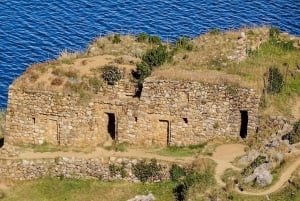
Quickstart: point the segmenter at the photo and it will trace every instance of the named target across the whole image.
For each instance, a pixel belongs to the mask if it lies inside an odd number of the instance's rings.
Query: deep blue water
[[[158,35],[164,39],[171,40],[183,35],[193,37],[215,28],[223,30],[239,28],[245,26],[270,25],[295,35],[300,35],[300,0],[270,0],[266,1],[252,0],[233,0],[229,1],[217,0],[167,0],[163,1],[153,0],[137,0],[133,1],[127,0],[108,0],[104,1],[88,0],[79,0],[75,1],[67,0],[0,0],[0,108],[6,107],[8,86],[17,77],[31,64],[56,57],[62,50],[76,51],[85,49],[88,43],[98,36],[114,32],[137,34],[141,32]]]

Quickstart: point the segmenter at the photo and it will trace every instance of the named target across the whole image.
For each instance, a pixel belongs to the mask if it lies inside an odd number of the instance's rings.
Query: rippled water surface
[[[235,0],[229,1],[211,0],[167,0],[163,1],[153,0],[137,0],[133,1],[127,0],[108,0],[104,1],[88,0],[79,0],[75,1],[65,0],[54,0],[50,1],[40,0],[0,0],[0,108],[6,107],[8,86],[17,77],[31,64],[56,57],[63,50],[83,50],[95,37],[113,32],[128,33],[136,34],[142,32],[159,35],[164,39],[173,39],[183,35],[194,37],[215,28],[225,30],[244,26],[263,25],[270,25],[278,27],[282,30],[300,36],[300,0],[275,0],[271,1],[245,0]]]

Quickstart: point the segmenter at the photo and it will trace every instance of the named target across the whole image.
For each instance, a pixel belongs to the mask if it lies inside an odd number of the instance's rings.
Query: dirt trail
[[[186,163],[190,163],[197,158],[195,157],[184,157],[162,156],[157,154],[156,150],[134,149],[129,149],[125,152],[119,152],[111,151],[101,148],[97,148],[96,150],[90,153],[74,152],[75,151],[63,152],[53,152],[37,153],[30,151],[26,151],[13,158],[22,159],[36,159],[47,158],[64,157],[87,158],[119,157],[140,158],[157,158],[155,159],[171,162]],[[245,146],[241,144],[224,144],[217,147],[214,153],[211,157],[205,156],[198,156],[197,159],[204,158],[208,158],[213,160],[217,163],[216,168],[215,178],[218,184],[223,187],[225,184],[221,178],[225,170],[229,168],[237,170],[240,169],[232,165],[235,158],[241,156],[245,154],[244,150]],[[300,158],[299,158],[284,171],[277,182],[265,191],[257,192],[240,191],[237,187],[236,190],[239,193],[249,195],[267,195],[276,191],[282,187],[288,180],[300,164]],[[0,190],[4,191],[8,189],[8,185],[4,182],[0,180]],[[300,153],[300,150],[296,151],[296,152]]]
[[[216,169],[215,178],[217,182],[220,186],[225,186],[225,184],[222,180],[221,178],[225,170],[230,168],[239,170],[238,169],[230,163],[237,157],[245,154],[244,147],[246,146],[239,144],[224,144],[226,145],[221,145],[217,147],[212,157],[210,158],[213,160],[217,163]]]
[[[272,193],[278,190],[284,186],[284,185],[289,179],[293,173],[297,168],[299,165],[300,167],[300,158],[299,158],[295,161],[284,170],[280,176],[279,180],[276,183],[266,190],[258,192],[257,191],[255,192],[245,191],[241,191],[238,189],[236,189],[236,191],[242,194],[251,195],[267,195]]]
[[[34,159],[47,158],[64,157],[85,158],[85,159],[90,158],[101,158],[106,157],[104,158],[113,157],[119,157],[140,158],[150,158],[148,159],[154,158],[165,161],[174,162],[179,162],[186,163],[191,162],[196,158],[194,157],[178,157],[162,156],[155,153],[155,150],[148,151],[144,149],[128,149],[127,151],[123,152],[110,151],[102,148],[96,148],[96,150],[90,153],[84,153],[71,151],[65,152],[46,152],[42,153],[34,152],[24,152],[20,154],[16,157],[14,158],[23,159]]]

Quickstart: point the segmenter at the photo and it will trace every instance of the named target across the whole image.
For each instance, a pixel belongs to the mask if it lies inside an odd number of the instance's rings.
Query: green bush
[[[208,32],[213,35],[217,35],[220,34],[220,30],[215,28],[216,29],[212,29],[211,31]]]
[[[277,39],[279,35],[280,32],[278,28],[272,27],[269,29],[269,36],[271,39],[275,39],[276,38]]]
[[[113,44],[117,44],[121,42],[120,35],[121,34],[115,34],[113,37],[112,42]]]
[[[177,165],[178,164],[172,164],[172,165],[169,171],[170,175],[170,177],[171,181],[176,182],[180,181],[182,179],[186,176],[186,169]]]
[[[138,63],[136,66],[136,70],[132,72],[133,76],[140,81],[138,82],[141,83],[142,83],[146,77],[150,76],[151,74],[151,68],[145,63]]]
[[[175,47],[175,48],[180,49],[184,49],[190,51],[193,49],[193,46],[190,39],[186,37],[180,37],[180,38],[176,40]]]
[[[142,58],[143,63],[147,64],[151,69],[154,67],[160,66],[161,65],[166,62],[169,56],[166,46],[161,45],[157,47],[146,51]]]
[[[282,75],[277,67],[270,67],[268,71],[268,79],[267,92],[270,93],[280,93],[283,86],[283,75]]]
[[[148,38],[148,35],[145,33],[140,33],[137,37],[137,41],[140,42],[147,42]]]
[[[295,124],[294,122],[293,129],[291,132],[292,133],[289,133],[283,136],[282,139],[284,140],[288,140],[290,144],[294,144],[300,142],[300,120],[298,120]]]
[[[149,36],[148,41],[148,42],[152,44],[161,45],[161,40],[159,36]]]
[[[103,78],[109,85],[113,85],[117,82],[122,78],[122,74],[120,70],[117,66],[108,65],[104,66],[103,71],[102,78],[103,76]]]
[[[142,182],[153,181],[156,179],[159,179],[159,177],[161,173],[162,168],[161,165],[158,164],[156,159],[150,159],[152,160],[148,163],[144,160],[141,161],[134,165],[133,170],[134,175]]]

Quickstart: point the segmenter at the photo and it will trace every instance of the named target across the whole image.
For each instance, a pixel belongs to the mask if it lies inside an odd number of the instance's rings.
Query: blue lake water
[[[31,64],[56,57],[62,50],[76,51],[85,49],[88,43],[96,37],[114,32],[136,34],[143,32],[158,35],[165,40],[172,40],[183,35],[193,37],[215,28],[223,30],[240,28],[246,26],[270,25],[295,35],[300,35],[300,0],[275,0],[271,1],[247,0],[234,0],[230,1],[212,0],[167,0],[163,1],[153,0],[109,0],[105,1],[87,0],[72,1],[68,0],[0,0],[0,108],[6,107],[8,87],[12,82],[18,76]]]

